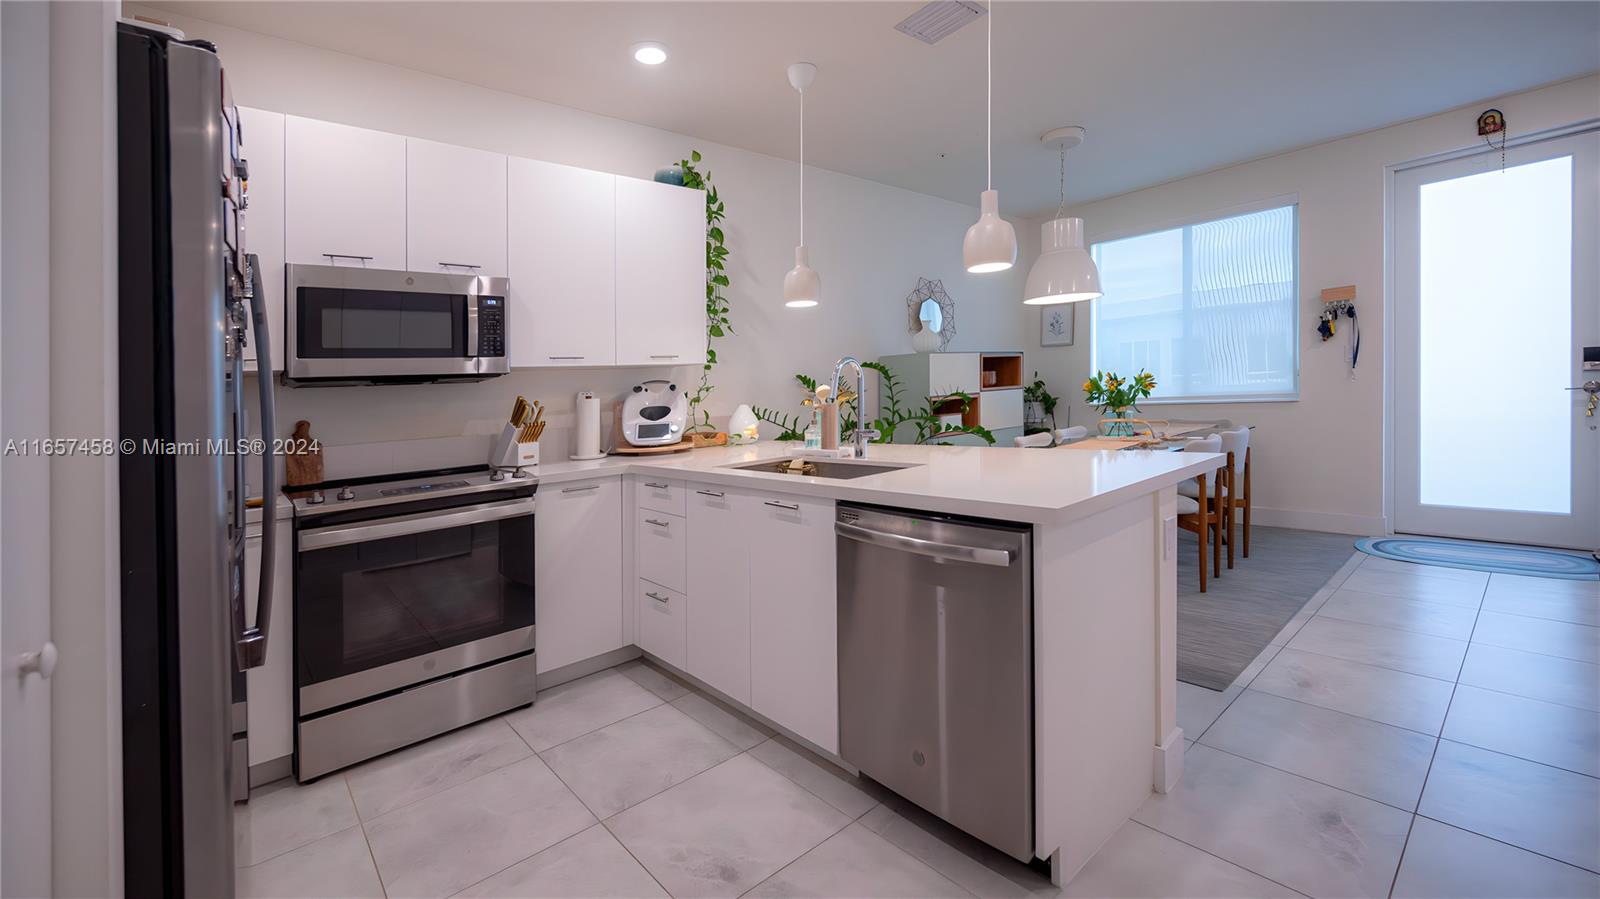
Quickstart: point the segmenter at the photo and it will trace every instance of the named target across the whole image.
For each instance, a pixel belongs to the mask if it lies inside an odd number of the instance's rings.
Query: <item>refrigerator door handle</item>
[[[258,256],[249,253],[250,310],[257,346],[257,378],[261,427],[266,446],[261,455],[262,473],[262,538],[255,623],[249,624],[243,620],[243,605],[239,606],[239,617],[236,621],[236,658],[241,670],[264,665],[273,607],[277,523],[276,500],[276,472],[271,445],[275,435],[275,409],[272,388],[272,366],[271,339],[265,307],[268,300],[264,295]]]

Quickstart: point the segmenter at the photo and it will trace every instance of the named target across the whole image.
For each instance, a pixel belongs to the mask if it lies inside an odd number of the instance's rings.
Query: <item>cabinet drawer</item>
[[[641,578],[637,581],[636,598],[638,606],[638,643],[640,648],[681,670],[686,670],[687,596]]]
[[[986,390],[979,394],[980,411],[980,425],[992,431],[1011,428],[1019,428],[1023,426],[1023,390],[1019,389]]]
[[[636,503],[638,507],[683,517],[686,513],[686,483],[647,476],[639,479],[636,489]]]
[[[680,592],[686,590],[686,518],[640,507],[635,514],[635,555],[637,576]]]

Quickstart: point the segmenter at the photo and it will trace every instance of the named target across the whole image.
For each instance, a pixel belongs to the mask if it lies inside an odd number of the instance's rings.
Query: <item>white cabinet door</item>
[[[663,513],[640,507],[634,513],[636,573],[639,577],[680,592],[686,589],[686,519],[680,516]]]
[[[239,111],[243,135],[243,153],[249,169],[248,204],[244,217],[246,251],[257,255],[261,272],[272,353],[271,371],[281,371],[283,367],[285,196],[285,118],[282,114],[241,107]],[[247,371],[258,370],[257,351],[259,346],[253,323],[249,321],[245,363]]]
[[[622,516],[622,492],[619,474],[587,481],[552,485],[539,490],[535,530],[535,591],[537,638],[537,671],[542,673],[623,647]]]
[[[510,363],[514,366],[609,366],[616,362],[615,255],[615,175],[521,158],[510,158],[508,165],[508,243]]]
[[[749,531],[750,593],[751,708],[829,752],[838,753],[837,623],[834,518],[834,502],[775,494],[755,494]]]
[[[287,515],[281,513],[276,530],[274,597],[264,664],[246,672],[247,699],[248,763],[253,766],[290,755],[293,751],[293,676],[292,527]],[[246,599],[248,620],[255,621],[262,548],[260,525],[249,525],[246,534]]]
[[[622,365],[664,365],[703,364],[705,356],[705,200],[703,191],[619,176],[616,180],[616,363]]]
[[[402,136],[288,115],[285,136],[285,246],[287,263],[350,265],[393,270],[406,269],[406,139]]]
[[[1023,427],[1024,404],[1022,388],[984,391],[978,394],[980,424],[991,431]]]
[[[681,593],[641,578],[636,581],[635,596],[638,612],[638,646],[675,668],[685,669],[685,634],[687,611],[687,598]]]
[[[688,492],[688,594],[692,601],[687,623],[687,672],[747,707],[751,702],[750,623],[749,595],[751,584],[748,539],[751,519],[757,514],[752,496],[726,487],[691,483]]]
[[[507,159],[506,155],[412,138],[406,138],[406,193],[407,267],[409,271],[461,273],[504,278],[507,272]]]

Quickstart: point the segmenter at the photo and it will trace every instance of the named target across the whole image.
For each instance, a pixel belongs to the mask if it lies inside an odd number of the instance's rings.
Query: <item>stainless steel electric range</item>
[[[292,491],[295,516],[294,613],[296,689],[295,776],[303,782],[535,700],[534,485],[473,468],[322,483]]]

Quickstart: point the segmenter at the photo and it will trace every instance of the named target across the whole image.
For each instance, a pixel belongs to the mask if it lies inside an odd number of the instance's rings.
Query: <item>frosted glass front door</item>
[[[1566,388],[1582,384],[1581,345],[1596,345],[1595,180],[1596,135],[1592,133],[1529,145],[1509,153],[1503,171],[1497,152],[1402,171],[1395,176],[1395,518],[1396,530],[1592,548],[1597,544],[1597,419],[1584,415],[1587,395]]]

